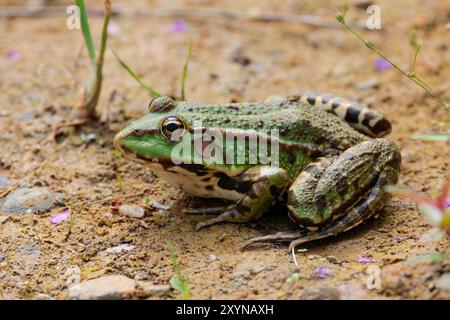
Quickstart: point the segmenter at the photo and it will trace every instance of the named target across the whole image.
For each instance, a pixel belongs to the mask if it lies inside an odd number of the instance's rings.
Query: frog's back
[[[299,101],[294,102],[282,100],[263,103],[240,103],[201,105],[197,104],[183,103],[180,107],[179,112],[192,122],[196,121],[206,128],[215,128],[251,130],[267,130],[278,129],[280,142],[312,144],[344,150],[368,138],[351,127],[346,122],[327,112]],[[203,111],[199,112],[200,107]]]

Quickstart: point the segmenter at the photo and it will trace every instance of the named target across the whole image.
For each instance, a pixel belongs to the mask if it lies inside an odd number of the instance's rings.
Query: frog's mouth
[[[173,166],[172,160],[170,157],[170,147],[157,139],[150,137],[144,138],[141,136],[133,136],[126,133],[121,132],[115,136],[113,143],[116,149],[126,158],[132,161],[143,165],[149,167],[153,170],[163,170],[168,166]],[[152,155],[148,154],[147,150],[153,150]]]

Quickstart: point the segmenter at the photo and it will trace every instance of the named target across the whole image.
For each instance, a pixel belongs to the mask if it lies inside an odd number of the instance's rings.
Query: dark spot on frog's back
[[[239,110],[240,110],[238,106],[234,105],[229,105],[226,107],[230,110],[234,111],[239,112]]]
[[[262,120],[258,120],[255,124],[257,128],[261,129],[262,128],[264,127],[264,122]]]
[[[278,186],[273,185],[271,186],[270,186],[269,190],[271,195],[275,197],[277,197],[280,193],[281,192],[280,188],[276,187]]]
[[[217,185],[221,188],[227,190],[234,190],[240,193],[246,193],[251,186],[251,182],[247,181],[240,181],[233,179],[225,174],[221,172],[217,172],[213,175],[219,178]]]
[[[209,173],[209,172],[203,165],[199,164],[184,164],[180,166],[184,167],[183,168],[191,172],[193,172],[198,176],[203,176]],[[208,181],[210,178],[211,177],[207,177]]]
[[[289,129],[287,128],[281,128],[280,131],[279,130],[281,136],[285,136],[289,134]]]

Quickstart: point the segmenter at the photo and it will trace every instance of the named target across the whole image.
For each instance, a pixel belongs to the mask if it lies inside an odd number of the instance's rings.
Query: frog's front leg
[[[367,219],[383,208],[389,196],[384,190],[383,186],[396,183],[398,179],[399,169],[401,159],[399,151],[393,143],[385,139],[376,139],[361,143],[347,150],[338,156],[331,156],[320,158],[315,162],[306,167],[289,189],[288,200],[288,206],[291,218],[309,230],[287,235],[282,234],[251,239],[244,246],[257,242],[278,241],[293,241],[290,246],[290,250],[299,244],[339,234],[354,227]]]
[[[246,222],[256,220],[272,206],[287,189],[289,185],[289,177],[287,171],[279,167],[265,166],[258,166],[248,169],[244,173],[232,178],[240,181],[244,181],[252,183],[248,190],[241,200],[227,208],[228,209],[216,217],[206,221],[200,222],[195,226],[197,230],[201,228],[225,221],[230,222]]]

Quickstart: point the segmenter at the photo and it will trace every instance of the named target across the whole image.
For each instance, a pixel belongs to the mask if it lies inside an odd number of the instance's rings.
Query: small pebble
[[[3,223],[5,223],[9,218],[9,216],[0,216],[0,224]]]
[[[80,283],[81,279],[81,271],[79,267],[75,265],[69,265],[67,268],[66,273],[65,271],[64,276],[66,279],[66,286],[69,287],[76,284]]]
[[[170,293],[171,289],[172,288],[168,285],[155,285],[151,283],[140,281],[142,282],[138,282],[138,286],[146,295],[151,296],[156,296],[161,297],[159,296],[164,296]]]
[[[315,288],[303,291],[299,296],[298,299],[301,300],[336,300],[340,299],[340,292],[335,288],[328,286],[323,286],[321,287]]]
[[[3,212],[8,214],[15,215],[34,213],[38,213],[45,212],[51,209],[56,200],[55,196],[45,187],[38,187],[36,188],[20,188],[9,194],[4,200],[3,204],[0,208],[0,212]]]
[[[0,177],[0,186],[10,186],[11,184],[11,182],[7,179],[1,176]]]
[[[210,262],[214,262],[213,261],[217,260],[217,258],[214,254],[210,254],[208,258],[209,263]]]
[[[254,276],[260,273],[265,270],[265,267],[263,266],[255,266],[250,269],[250,274]]]
[[[435,285],[437,288],[447,292],[450,292],[450,273],[446,273],[442,275],[435,281]]]
[[[379,80],[374,78],[371,78],[356,85],[355,84],[355,88],[360,91],[364,91],[370,89],[378,89],[380,86],[380,82]]]
[[[124,244],[109,248],[103,251],[105,253],[116,254],[118,253],[131,251],[136,247],[133,245],[127,244]]]
[[[337,264],[339,263],[338,259],[334,256],[330,255],[331,256],[327,256],[327,259],[330,263]]]
[[[69,299],[76,300],[121,300],[128,294],[135,292],[136,285],[136,281],[125,276],[121,275],[111,275],[85,281],[69,287]]]
[[[144,217],[145,211],[146,210],[138,205],[132,204],[126,204],[119,207],[119,212],[122,216],[123,215],[136,218],[140,218]]]

